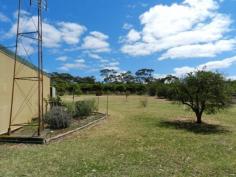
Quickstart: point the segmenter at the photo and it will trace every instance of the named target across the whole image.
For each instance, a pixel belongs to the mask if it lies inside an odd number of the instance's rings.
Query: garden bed
[[[39,137],[35,136],[37,135],[37,131],[35,127],[31,126],[22,127],[22,128],[14,132],[9,136],[1,136],[0,138],[0,142],[20,143],[31,143],[40,144],[47,143],[51,141],[56,140],[80,130],[91,126],[94,125],[101,120],[105,119],[106,115],[101,113],[95,112],[89,116],[85,118],[73,119],[69,128],[53,130],[52,129],[46,128],[41,132],[41,136]]]

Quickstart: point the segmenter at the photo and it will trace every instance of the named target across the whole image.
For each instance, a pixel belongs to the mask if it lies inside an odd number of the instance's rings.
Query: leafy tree
[[[135,94],[136,92],[136,84],[134,83],[130,83],[126,84],[126,91],[129,93]]]
[[[171,75],[167,75],[165,78],[162,78],[163,83],[170,84],[176,81],[177,80],[179,79],[175,76]]]
[[[60,73],[54,72],[51,74],[51,78],[53,82],[54,81],[62,80],[66,82],[73,82],[75,78],[71,75],[67,73]]]
[[[157,92],[157,83],[152,83],[148,85],[148,95],[151,96],[156,96]]]
[[[109,93],[112,92],[112,94],[115,90],[115,85],[111,83],[105,83],[107,84],[103,84],[103,90],[105,93]]]
[[[189,107],[190,107],[195,114],[197,119],[197,123],[202,123],[202,115],[204,111],[209,114],[213,114],[222,109],[226,108],[230,103],[230,97],[231,95],[224,78],[221,74],[207,71],[198,71],[193,73],[189,73],[186,77],[176,82],[176,97],[172,98]]]
[[[120,76],[121,79],[119,80],[123,83],[134,83],[135,81],[135,76],[133,76],[131,71],[126,71],[128,72],[121,73]]]
[[[60,95],[61,96],[65,94],[66,92],[68,87],[68,83],[64,81],[59,81],[57,82],[55,84],[55,81],[52,85],[56,88],[58,95]]]
[[[104,78],[104,82],[106,83],[110,83],[117,82],[117,71],[116,71],[112,69],[103,69],[101,70],[100,71],[100,75]]]
[[[75,79],[75,82],[80,83],[95,84],[96,80],[94,76],[81,77],[77,76]]]
[[[93,85],[93,90],[95,91],[96,95],[97,96],[101,96],[102,94],[102,92],[103,88],[101,83],[97,83]]]
[[[84,94],[86,94],[90,93],[93,89],[93,85],[92,84],[82,83],[83,84],[79,84],[81,89]]]
[[[116,91],[120,93],[121,93],[125,92],[125,88],[126,89],[124,84],[117,84],[116,87]]]
[[[150,69],[144,68],[139,70],[134,74],[136,75],[136,79],[138,83],[149,83],[153,81],[154,80],[153,75],[154,70],[152,69]]]
[[[157,86],[157,96],[160,98],[168,98],[168,89],[167,86],[168,88],[167,84],[161,83],[160,82]]]
[[[146,93],[146,86],[142,84],[137,84],[136,87],[136,92],[138,95],[142,95]]]

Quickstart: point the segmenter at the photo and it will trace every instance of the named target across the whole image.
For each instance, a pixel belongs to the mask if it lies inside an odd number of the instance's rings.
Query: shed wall
[[[37,106],[38,100],[37,81],[31,81],[17,80],[15,86],[13,112],[12,124],[29,123],[33,118],[37,117],[38,108]],[[14,61],[10,56],[0,52],[0,134],[3,134],[7,132],[9,124],[11,99],[12,84]],[[16,69],[17,77],[37,77],[37,72],[33,69],[17,61]],[[44,75],[44,98],[47,98],[50,94],[50,78]],[[12,127],[12,129],[16,129],[18,127]]]

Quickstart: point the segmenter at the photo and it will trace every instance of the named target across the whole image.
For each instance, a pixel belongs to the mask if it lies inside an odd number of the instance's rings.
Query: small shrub
[[[55,106],[62,106],[63,104],[63,103],[60,97],[58,95],[57,97],[53,98],[55,97],[49,97],[48,101],[49,103],[51,108]]]
[[[67,112],[68,112],[74,117],[76,113],[75,107],[75,103],[74,102],[70,102],[68,103],[64,103],[65,108],[66,106]]]
[[[54,106],[49,112],[44,115],[44,120],[47,125],[48,123],[49,128],[52,129],[61,129],[69,127],[72,118],[71,114],[66,111],[64,107]]]
[[[148,103],[148,99],[146,98],[144,98],[140,100],[140,102],[141,106],[145,108],[146,106],[147,108]]]
[[[95,111],[96,109],[97,111],[97,106],[94,99],[90,100],[77,101],[75,104],[75,116],[79,117],[83,117],[91,115],[91,113]]]

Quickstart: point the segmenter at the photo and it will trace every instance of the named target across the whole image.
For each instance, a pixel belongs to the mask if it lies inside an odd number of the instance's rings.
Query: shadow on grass
[[[161,121],[159,124],[160,127],[169,128],[180,129],[184,130],[198,134],[218,134],[229,133],[230,131],[226,129],[226,127],[219,125],[210,124],[202,122],[201,124],[197,124],[197,123],[190,121],[177,120],[173,121]]]

